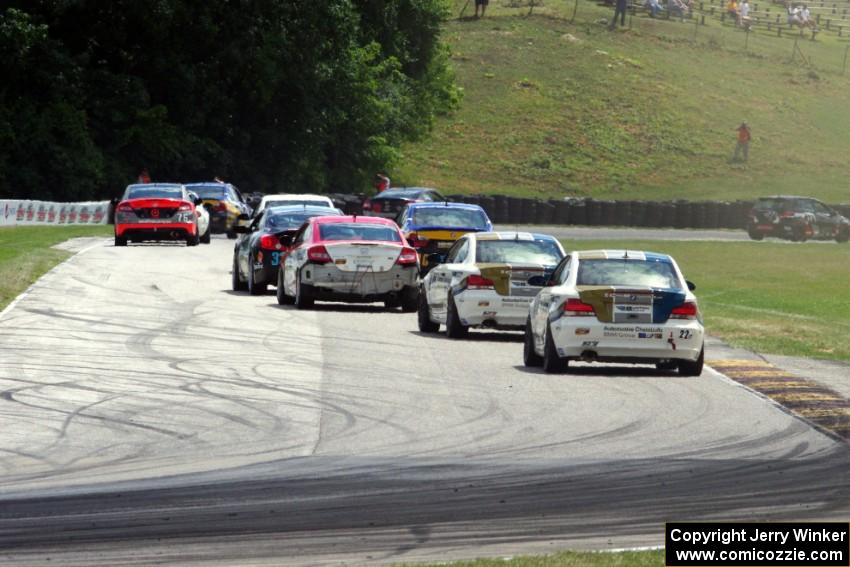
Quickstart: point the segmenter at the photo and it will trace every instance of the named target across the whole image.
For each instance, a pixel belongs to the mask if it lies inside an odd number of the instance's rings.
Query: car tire
[[[276,295],[277,301],[279,305],[292,305],[294,302],[293,298],[285,294],[284,286],[283,281],[283,270],[282,268],[278,270],[277,282]]]
[[[804,231],[804,227],[800,226],[795,226],[792,231],[791,240],[795,242],[806,242],[807,238]]]
[[[247,284],[240,279],[238,266],[237,255],[235,251],[234,252],[233,262],[232,269],[232,291],[243,291],[247,290]]]
[[[200,241],[201,243],[206,244],[210,244],[211,240],[211,229],[209,225],[208,226],[206,232],[201,236]]]
[[[682,360],[678,361],[678,371],[681,376],[693,377],[697,377],[702,374],[704,363],[704,347],[700,352],[698,359],[695,361]]]
[[[295,293],[294,304],[297,309],[311,309],[314,305],[314,300],[312,293],[311,286],[302,284],[300,273],[296,273],[295,284]]]
[[[230,228],[226,229],[226,237],[229,239],[235,239],[237,238],[237,234],[233,228]]]
[[[542,359],[542,366],[544,371],[548,373],[564,373],[568,368],[568,360],[562,358],[558,355],[551,332],[551,327],[547,322],[546,337],[544,345],[544,353]]]
[[[412,286],[407,286],[403,288],[400,297],[400,304],[402,312],[407,313],[417,312],[419,302],[419,291],[418,287]]]
[[[850,239],[850,229],[842,231],[839,230],[839,231],[835,238],[836,242],[840,243],[844,243],[849,241]]]
[[[530,318],[528,318],[526,324],[525,329],[523,355],[523,362],[525,367],[540,367],[543,363],[543,358],[534,351],[534,341]]]
[[[264,283],[257,283],[255,279],[255,271],[253,267],[254,263],[254,258],[252,254],[249,256],[248,269],[248,277],[247,288],[250,295],[261,295],[265,293],[267,289],[267,285]]]
[[[469,327],[464,325],[463,325],[458,314],[455,302],[452,294],[449,294],[447,300],[446,329],[446,334],[448,338],[455,339],[462,339],[468,337]]]
[[[421,333],[437,333],[441,325],[432,321],[430,317],[430,310],[424,290],[422,290],[419,295],[417,313],[418,327]]]
[[[399,298],[395,297],[390,297],[384,300],[384,305],[387,310],[394,310],[400,306],[400,302]]]
[[[120,237],[116,235],[114,239],[114,246],[118,247],[122,247],[127,246],[127,239],[123,237]]]
[[[756,231],[758,230],[749,229],[748,234],[749,238],[756,241],[760,241],[764,239],[764,234],[760,232]]]
[[[197,224],[196,227],[195,234],[187,236],[186,242],[187,246],[197,246],[200,242],[200,240],[197,229]]]

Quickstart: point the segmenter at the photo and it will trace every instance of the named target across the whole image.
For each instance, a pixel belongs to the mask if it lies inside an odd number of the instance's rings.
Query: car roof
[[[217,186],[226,187],[232,184],[228,183],[213,181],[209,181],[207,182],[197,182],[187,183],[183,184],[187,187],[200,186]]]
[[[596,259],[615,259],[645,261],[652,261],[672,263],[673,259],[670,255],[647,251],[635,250],[601,249],[596,250],[591,250],[573,251],[570,256],[579,260]]]
[[[286,213],[305,212],[317,212],[340,211],[335,207],[323,206],[300,204],[298,205],[276,205],[271,207],[267,207],[264,211],[267,211],[282,214]]]
[[[445,201],[446,202],[442,201],[438,202],[412,203],[407,207],[411,210],[422,208],[449,208],[470,210],[483,211],[484,209],[478,205],[464,203]]]
[[[265,202],[271,200],[300,200],[307,199],[330,200],[329,196],[316,194],[295,194],[288,193],[284,194],[276,194],[264,195],[261,202]]]
[[[408,194],[426,192],[424,191],[440,192],[433,188],[423,187],[391,187],[380,193],[374,196],[373,198],[380,198],[389,194]]]
[[[308,221],[318,224],[345,223],[375,224],[389,226],[397,229],[398,228],[396,224],[393,220],[381,217],[377,217],[354,215],[346,215],[344,216],[326,216],[314,217]]]
[[[474,238],[481,240],[540,240],[557,241],[557,239],[551,235],[536,233],[512,231],[502,231],[498,232],[469,233],[464,237]]]
[[[170,188],[184,188],[185,186],[179,183],[137,183],[128,185],[127,188],[134,188],[138,187],[149,188],[163,187]]]

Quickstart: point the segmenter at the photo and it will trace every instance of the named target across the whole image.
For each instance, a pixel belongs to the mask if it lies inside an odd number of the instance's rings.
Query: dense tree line
[[[423,135],[436,115],[454,106],[457,95],[445,47],[439,42],[440,25],[448,10],[445,0],[79,0],[3,0],[0,9],[0,197],[80,199],[115,195],[146,166],[155,180],[208,180],[215,176],[234,180],[246,190],[281,191],[362,190],[376,171],[392,165],[400,142]]]

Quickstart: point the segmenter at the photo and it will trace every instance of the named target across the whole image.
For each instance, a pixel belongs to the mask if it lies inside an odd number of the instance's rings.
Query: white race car
[[[547,235],[518,232],[490,232],[486,233],[467,233],[457,240],[445,256],[433,254],[428,257],[429,265],[435,265],[422,280],[418,312],[418,325],[421,332],[438,332],[441,324],[446,326],[447,337],[463,338],[471,327],[485,327],[522,330],[527,317],[528,305],[541,288],[565,253],[557,239]]]
[[[210,215],[206,205],[205,205],[200,197],[193,191],[189,191],[188,193],[193,202],[196,204],[195,211],[196,211],[199,240],[200,243],[209,244],[211,240],[211,224]]]
[[[692,292],[694,285],[686,281],[674,260],[668,255],[637,251],[609,250],[573,252],[558,265],[547,287],[543,288],[530,305],[525,333],[524,362],[526,366],[542,366],[547,373],[565,371],[571,361],[655,364],[659,369],[671,370],[677,368],[681,375],[698,376],[702,373],[704,356],[704,329],[696,298]]]
[[[292,206],[299,205],[336,208],[332,200],[328,197],[324,195],[312,194],[273,194],[269,195],[264,195],[251,216],[257,218],[267,207],[280,206]]]

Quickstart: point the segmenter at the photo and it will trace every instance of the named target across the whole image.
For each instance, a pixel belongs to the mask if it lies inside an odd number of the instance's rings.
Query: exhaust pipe
[[[581,361],[591,363],[596,361],[597,357],[597,352],[590,350],[586,350],[581,353]]]

